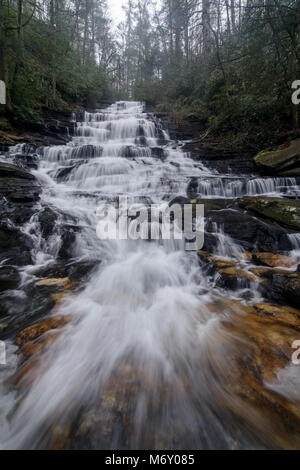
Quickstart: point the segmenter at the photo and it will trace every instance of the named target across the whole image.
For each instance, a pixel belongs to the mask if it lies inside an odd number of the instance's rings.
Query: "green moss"
[[[238,200],[239,206],[248,210],[251,210],[262,216],[273,220],[284,226],[288,227],[295,230],[300,230],[300,201],[294,201],[276,198],[251,197],[249,198],[243,198]]]
[[[294,175],[300,175],[300,139],[297,139],[290,142],[288,146],[282,149],[271,151],[263,151],[258,154],[254,159],[256,164],[261,167],[267,169],[272,170],[276,173],[284,174],[292,170]]]

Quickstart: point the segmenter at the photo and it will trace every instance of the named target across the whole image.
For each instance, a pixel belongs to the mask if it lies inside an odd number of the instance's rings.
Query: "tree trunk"
[[[16,89],[16,83],[18,76],[19,71],[22,65],[23,59],[23,43],[22,32],[23,10],[23,0],[18,0],[18,4],[17,27],[16,50],[16,60],[12,78],[11,83],[12,94],[13,94],[15,89]]]
[[[235,5],[235,0],[231,0],[231,20],[232,32],[234,32],[236,27],[236,22]]]
[[[6,46],[7,42],[6,28],[4,16],[4,1],[0,0],[0,41],[1,45],[0,50],[0,79],[5,82],[6,88],[6,105],[5,107],[6,111],[10,113],[12,110],[12,106],[9,87],[9,76],[8,71],[7,54],[7,50]]]
[[[210,14],[210,0],[202,0],[202,14],[203,36],[203,54],[205,62],[209,62],[208,61],[211,51],[211,35]]]

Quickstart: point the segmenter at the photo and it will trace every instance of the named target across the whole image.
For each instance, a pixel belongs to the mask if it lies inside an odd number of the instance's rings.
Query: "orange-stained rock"
[[[256,263],[270,267],[279,268],[290,268],[295,267],[296,263],[295,262],[292,258],[288,256],[275,254],[271,253],[254,253],[253,255],[253,259]]]
[[[244,278],[253,281],[257,281],[257,279],[255,275],[251,273],[238,268],[230,267],[231,268],[222,269],[218,269],[218,271],[222,278],[223,277],[227,277]]]
[[[278,321],[283,321],[295,326],[300,330],[300,310],[287,306],[281,306],[266,304],[255,304],[254,307],[259,313],[263,313],[265,315],[269,315],[273,317]]]
[[[78,283],[70,281],[70,279],[68,278],[57,278],[51,279],[44,279],[37,282],[36,284],[38,287],[47,286],[52,286],[62,288],[66,290],[72,289],[74,287],[78,285]]]
[[[43,352],[56,341],[61,334],[61,332],[59,331],[52,331],[47,334],[46,334],[41,338],[35,341],[31,341],[26,343],[23,347],[22,350],[22,354],[24,360],[29,359],[29,358],[42,353]]]
[[[257,267],[255,268],[250,268],[250,271],[257,276],[259,276],[266,277],[274,274],[283,275],[290,275],[292,271],[277,268],[261,267]]]
[[[17,345],[22,347],[27,343],[31,341],[35,340],[40,337],[47,332],[51,330],[55,330],[56,329],[61,328],[67,324],[72,320],[70,316],[57,315],[52,317],[48,318],[42,322],[31,326],[19,333],[15,341]]]

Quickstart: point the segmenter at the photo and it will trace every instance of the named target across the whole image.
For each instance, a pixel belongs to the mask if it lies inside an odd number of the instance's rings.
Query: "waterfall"
[[[237,424],[230,431],[217,403],[231,401],[222,391],[218,374],[227,369],[226,352],[230,339],[221,324],[230,314],[213,311],[211,304],[221,293],[211,292],[210,281],[201,270],[196,253],[186,253],[180,244],[165,241],[99,240],[96,231],[98,221],[97,208],[107,202],[114,204],[119,196],[126,196],[131,203],[159,204],[168,203],[178,196],[186,196],[190,180],[197,179],[196,196],[201,197],[231,198],[249,194],[284,194],[297,192],[299,187],[294,178],[240,179],[218,175],[183,152],[180,146],[174,144],[158,119],[144,112],[144,104],[137,102],[119,102],[106,109],[84,114],[84,120],[76,124],[75,135],[68,145],[43,148],[39,153],[39,168],[33,172],[43,187],[41,207],[51,207],[58,216],[54,232],[46,242],[41,235],[38,213],[22,228],[34,240],[33,265],[24,269],[25,280],[33,279],[39,267],[55,263],[63,240],[62,227],[65,222],[74,228],[73,260],[99,260],[99,264],[85,288],[65,300],[55,312],[73,319],[44,354],[42,365],[36,365],[31,377],[29,388],[10,417],[10,429],[3,432],[1,445],[5,448],[46,448],[52,446],[56,435],[72,429],[80,447],[107,448],[212,448],[217,445],[221,448],[246,447],[248,442]],[[217,238],[216,254],[223,257],[240,256],[243,251],[217,224],[211,234]],[[96,434],[91,444],[80,440],[85,428],[91,425]],[[11,153],[30,152],[30,148],[13,148]],[[219,363],[213,358],[217,349],[223,359]],[[295,245],[300,243],[298,238],[291,236]]]

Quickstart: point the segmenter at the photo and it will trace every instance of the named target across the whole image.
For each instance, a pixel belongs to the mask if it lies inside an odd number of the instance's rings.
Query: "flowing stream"
[[[221,175],[193,159],[181,149],[181,144],[171,141],[159,120],[145,113],[143,104],[135,102],[121,102],[94,113],[85,113],[84,121],[77,123],[76,134],[68,145],[40,149],[38,170],[32,170],[43,187],[40,207],[51,207],[58,217],[55,230],[47,240],[41,235],[38,212],[22,229],[34,239],[33,264],[22,270],[23,286],[34,281],[40,268],[54,265],[63,243],[61,224],[67,224],[74,233],[71,258],[79,262],[95,262],[95,267],[85,287],[67,296],[55,312],[72,319],[29,372],[30,384],[20,397],[16,392],[6,391],[0,405],[6,411],[10,409],[9,418],[2,419],[1,445],[5,448],[80,448],[113,449],[154,448],[158,449],[257,448],[280,445],[274,436],[276,425],[268,415],[243,402],[242,394],[227,385],[236,381],[231,360],[236,350],[246,355],[248,345],[225,325],[238,321],[245,312],[228,304],[228,299],[246,306],[250,295],[251,303],[261,301],[261,296],[255,282],[229,293],[215,287],[211,279],[201,268],[197,253],[185,252],[181,242],[172,240],[162,241],[100,240],[97,236],[97,208],[105,203],[115,204],[119,196],[127,196],[129,203],[159,204],[168,203],[178,196],[205,198],[234,198],[246,195],[299,196],[299,182],[293,178],[264,178]],[[216,255],[229,258],[233,255],[243,263],[244,248],[233,242],[217,224],[212,231],[216,240]],[[300,247],[298,234],[290,234],[290,242],[296,258]],[[10,367],[14,369],[16,360],[10,344],[9,359]]]

